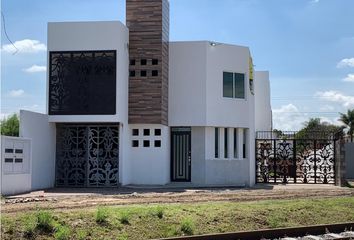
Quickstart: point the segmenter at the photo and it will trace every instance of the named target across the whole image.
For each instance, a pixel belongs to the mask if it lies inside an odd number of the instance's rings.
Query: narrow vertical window
[[[219,158],[219,128],[215,128],[215,158]]]
[[[225,128],[224,131],[224,158],[228,158],[228,128]]]
[[[247,158],[247,151],[246,153],[247,149],[247,144],[246,146],[247,142],[247,131],[248,130],[244,129],[243,134],[243,158]]]
[[[234,128],[233,137],[233,141],[234,157],[235,159],[238,158],[237,153],[237,130],[238,129]]]
[[[235,84],[234,82],[235,88],[235,92],[234,94],[235,98],[239,98],[244,99],[245,97],[245,75],[240,73],[236,73],[234,74],[234,78]]]
[[[233,95],[234,88],[233,77],[233,73],[227,72],[223,72],[223,97],[231,98],[235,97]]]

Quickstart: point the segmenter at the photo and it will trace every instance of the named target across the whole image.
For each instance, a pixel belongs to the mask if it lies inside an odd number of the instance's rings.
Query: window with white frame
[[[223,97],[228,98],[232,98],[245,99],[245,74],[241,73],[223,72]]]

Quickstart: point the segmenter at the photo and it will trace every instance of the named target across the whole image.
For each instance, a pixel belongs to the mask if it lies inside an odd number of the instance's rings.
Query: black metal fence
[[[257,132],[256,137],[256,183],[310,183],[335,184],[335,148],[336,134],[327,132],[309,132],[305,134],[297,132]]]

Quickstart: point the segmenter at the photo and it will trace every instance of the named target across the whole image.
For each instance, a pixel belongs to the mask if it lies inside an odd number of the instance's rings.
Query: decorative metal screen
[[[50,52],[49,77],[49,115],[112,115],[116,113],[116,51],[80,51],[68,52]]]
[[[118,186],[119,182],[119,126],[117,125],[59,125],[57,129],[57,146],[56,169],[56,186],[75,187],[103,187]]]
[[[259,183],[324,183],[322,184],[334,183],[335,179],[335,141],[333,137],[325,134],[313,135],[309,138],[297,138],[296,133],[292,134],[288,134],[284,133],[280,136],[271,132],[265,134],[265,132],[257,133],[256,146],[256,181]]]

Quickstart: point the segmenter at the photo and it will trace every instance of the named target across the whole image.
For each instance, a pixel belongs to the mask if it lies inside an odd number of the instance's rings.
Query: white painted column
[[[228,128],[229,133],[228,138],[228,157],[229,159],[233,159],[234,158],[233,155],[234,157],[233,141],[234,128]]]
[[[237,145],[238,155],[238,159],[243,159],[243,134],[244,130],[242,128],[238,128],[237,131],[237,142],[238,140]]]
[[[224,146],[224,132],[225,134],[224,128],[220,127],[219,130],[219,158],[221,159],[225,159],[224,153],[225,155]]]

